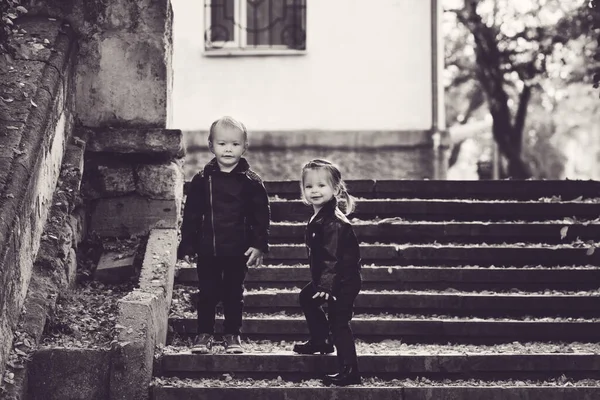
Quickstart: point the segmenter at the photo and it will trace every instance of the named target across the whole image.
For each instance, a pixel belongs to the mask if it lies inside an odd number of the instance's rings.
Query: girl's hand
[[[262,251],[256,248],[252,247],[250,247],[244,254],[244,255],[249,257],[248,258],[246,265],[249,267],[253,266],[258,267],[262,265],[263,259],[263,255]]]
[[[324,292],[318,292],[313,295],[312,298],[315,299],[318,297],[325,298],[325,300],[328,300],[330,296],[333,301],[337,300],[336,299],[335,296],[328,294],[330,293]]]

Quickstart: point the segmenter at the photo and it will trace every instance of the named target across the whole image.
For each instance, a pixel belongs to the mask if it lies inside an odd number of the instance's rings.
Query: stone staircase
[[[193,302],[197,277],[194,267],[185,265],[177,270],[170,322],[170,343],[157,360],[151,394],[157,400],[209,398],[216,399],[258,398],[265,399],[471,399],[599,399],[600,391],[600,251],[594,251],[600,240],[600,183],[591,181],[490,181],[468,182],[432,181],[350,181],[348,191],[361,199],[352,220],[362,248],[364,286],[356,302],[356,311],[352,326],[356,336],[360,369],[365,378],[362,386],[342,388],[325,387],[315,378],[335,370],[335,356],[302,356],[291,353],[292,341],[307,338],[307,328],[297,301],[298,289],[309,280],[303,237],[304,223],[312,211],[299,201],[298,182],[267,182],[272,208],[271,250],[263,267],[251,269],[247,277],[244,326],[247,353],[229,356],[217,347],[215,355],[192,355],[189,351],[190,338],[197,332]]]

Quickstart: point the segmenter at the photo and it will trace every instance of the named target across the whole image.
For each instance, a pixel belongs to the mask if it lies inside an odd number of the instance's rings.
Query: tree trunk
[[[525,109],[519,110],[515,122],[516,126],[513,126],[513,120],[508,103],[509,97],[504,88],[504,79],[501,67],[501,56],[496,39],[495,29],[486,25],[476,11],[478,0],[466,0],[464,9],[457,15],[459,19],[469,30],[474,37],[477,65],[476,69],[478,81],[485,93],[493,120],[493,136],[498,146],[500,152],[508,161],[508,175],[515,179],[525,179],[531,177],[531,171],[521,157],[523,126],[530,94],[529,89],[524,92],[520,104]]]

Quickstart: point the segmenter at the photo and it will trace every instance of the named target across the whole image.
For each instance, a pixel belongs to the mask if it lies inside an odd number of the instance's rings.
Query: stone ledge
[[[264,131],[257,130],[248,132],[251,148],[269,149],[286,148],[324,148],[347,149],[378,149],[428,147],[433,147],[433,142],[431,130],[408,130],[404,131],[390,130],[356,131],[348,130],[316,130]],[[184,134],[187,151],[193,151],[208,148],[208,131],[186,131]]]
[[[428,342],[445,343],[458,341],[472,343],[502,343],[516,341],[545,341],[578,342],[596,341],[600,333],[600,322],[557,322],[535,321],[502,321],[425,319],[366,319],[354,318],[351,322],[352,332],[358,339],[369,340],[396,339],[420,343],[424,341]],[[241,335],[259,340],[267,338],[274,340],[301,340],[309,334],[305,319],[288,317],[262,318],[245,317],[243,322]],[[180,319],[172,317],[169,322],[174,331],[181,335],[197,335],[197,318]],[[223,318],[217,318],[216,332],[222,331]]]
[[[597,203],[570,202],[505,202],[493,201],[441,200],[395,199],[387,200],[382,199],[369,201],[357,201],[356,210],[348,217],[366,220],[374,218],[396,218],[401,217],[406,219],[435,221],[446,220],[515,220],[540,221],[575,217],[579,219],[597,219],[599,212]],[[307,221],[313,212],[310,208],[299,200],[270,200],[272,221]]]
[[[136,400],[148,398],[149,385],[152,378],[155,347],[164,345],[166,340],[169,307],[171,302],[178,241],[176,229],[152,229],[149,236],[140,277],[139,288],[119,301],[119,312],[117,323],[125,327],[119,334],[117,349],[113,355],[110,382],[110,399]]]
[[[454,294],[417,292],[413,293],[399,292],[391,292],[369,293],[361,292],[356,299],[354,306],[357,313],[365,312],[370,313],[378,312],[420,314],[450,314],[460,316],[484,317],[501,316],[562,316],[574,318],[589,315],[597,316],[599,297],[590,295],[562,295],[458,293]],[[244,302],[246,311],[250,312],[271,310],[275,307],[284,310],[300,311],[300,306],[298,300],[299,291],[269,292],[251,291],[244,294]]]
[[[542,197],[560,196],[564,200],[571,200],[581,196],[585,198],[600,197],[600,182],[591,180],[516,180],[462,181],[429,180],[346,180],[349,193],[359,197],[374,198],[400,198],[445,199],[460,198],[488,200],[508,199],[523,200],[536,200]],[[269,195],[295,199],[300,198],[300,187],[298,181],[266,181],[265,185]]]
[[[532,245],[526,246],[496,245],[492,246],[472,245],[405,245],[400,247],[395,245],[361,244],[360,249],[362,259],[365,264],[374,263],[381,265],[442,265],[449,266],[453,265],[506,266],[537,265],[600,265],[600,252],[595,252],[588,254],[588,247],[561,247]],[[307,255],[305,246],[299,245],[271,245],[269,252],[265,256],[265,261],[271,264],[298,263],[306,262]]]
[[[108,400],[111,359],[111,351],[92,349],[60,348],[41,348],[36,351],[31,362],[31,374],[38,378],[29,383],[28,399],[35,400],[62,400],[66,399],[79,400]]]
[[[131,155],[122,157],[113,153],[101,155],[97,153],[90,157],[89,152],[86,160],[85,197],[90,200],[115,197],[136,193],[147,198],[180,201],[183,195],[183,173],[181,165],[184,159],[162,160],[156,156],[143,159]]]
[[[125,237],[148,234],[153,228],[176,228],[180,217],[181,202],[175,200],[153,199],[134,194],[125,196],[109,198],[102,198],[94,201],[91,206],[91,214],[90,231],[102,236]]]
[[[427,267],[409,267],[391,268],[362,266],[361,271],[363,285],[369,283],[383,285],[390,283],[396,283],[400,285],[408,285],[412,283],[443,283],[453,287],[457,284],[479,284],[486,286],[497,284],[515,285],[510,288],[515,287],[521,284],[537,284],[546,289],[548,284],[562,284],[566,287],[570,284],[583,284],[589,282],[592,288],[597,288],[597,282],[600,282],[600,269],[573,269],[539,268],[532,269],[516,268],[495,268]],[[299,282],[310,282],[310,272],[307,265],[281,268],[269,266],[258,268],[250,268],[245,280],[246,286],[253,284],[269,287],[268,285],[289,283],[293,285]],[[196,267],[184,267],[177,270],[176,275],[178,284],[197,285],[198,279]],[[389,289],[390,285],[384,287]]]
[[[327,400],[336,399],[359,400],[366,399],[389,400],[430,400],[434,399],[479,400],[483,399],[490,400],[593,400],[600,398],[600,387],[568,387],[552,386],[548,387],[514,386],[483,387],[463,386],[435,387],[431,386],[409,387],[390,387],[373,387],[327,388],[323,387],[303,388],[276,387],[272,388],[216,387],[187,387],[157,386],[152,389],[154,400],[186,400],[222,398],[227,399],[298,400]]]
[[[386,374],[414,374],[425,375],[444,374],[444,376],[469,376],[479,373],[498,374],[541,373],[543,375],[589,373],[596,373],[600,366],[600,355],[589,353],[551,353],[529,354],[512,353],[508,354],[486,353],[469,353],[451,354],[417,355],[359,354],[359,363],[360,371],[366,376],[376,375],[383,378]],[[171,374],[209,372],[214,374],[229,373],[261,373],[302,374],[309,375],[327,373],[338,370],[336,355],[300,355],[287,351],[278,353],[244,354],[234,356],[223,354],[195,355],[190,353],[166,354],[162,357],[162,366],[164,374]]]
[[[584,241],[594,240],[600,236],[600,223],[566,225],[565,223],[537,223],[533,224],[520,222],[457,222],[433,223],[426,221],[417,223],[402,221],[392,221],[386,223],[375,221],[371,223],[354,224],[353,228],[359,241],[366,242],[429,243],[433,242],[476,243],[531,242],[558,243],[567,243],[580,239]],[[270,228],[269,242],[273,244],[296,243],[304,243],[305,224],[285,224],[271,223]],[[568,230],[563,239],[560,231],[568,225]]]
[[[183,136],[180,130],[172,129],[150,128],[79,128],[85,131],[88,136],[88,151],[93,152],[111,153],[156,155],[171,158],[179,158],[184,156]]]

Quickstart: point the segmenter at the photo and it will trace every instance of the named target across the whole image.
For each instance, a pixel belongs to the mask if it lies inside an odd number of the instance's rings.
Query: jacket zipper
[[[213,237],[213,254],[216,258],[216,235],[214,221],[213,199],[212,178],[212,176],[209,176],[209,191],[211,214],[211,221]]]

